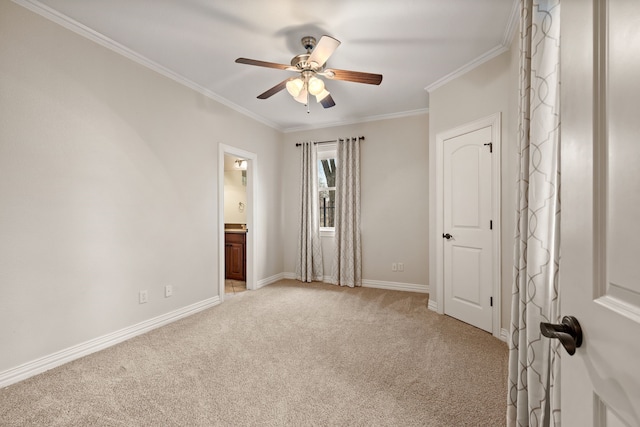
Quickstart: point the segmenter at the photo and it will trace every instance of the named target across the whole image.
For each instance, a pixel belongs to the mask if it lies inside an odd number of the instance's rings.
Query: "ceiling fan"
[[[337,39],[324,35],[317,44],[315,37],[307,36],[300,40],[307,53],[298,55],[292,58],[290,65],[262,61],[244,58],[239,58],[234,62],[238,63],[297,72],[298,76],[288,78],[261,94],[257,98],[266,99],[286,88],[296,101],[307,105],[307,112],[309,112],[309,99],[310,95],[316,96],[316,101],[326,108],[334,107],[335,103],[329,92],[325,87],[324,81],[319,77],[338,80],[377,85],[381,83],[383,76],[379,74],[366,73],[362,72],[325,68],[326,62],[341,43]]]

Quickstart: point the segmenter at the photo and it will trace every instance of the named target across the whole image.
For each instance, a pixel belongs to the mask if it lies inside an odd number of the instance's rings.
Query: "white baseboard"
[[[285,273],[281,273],[262,279],[257,282],[256,289],[259,289],[263,287],[271,284],[283,279],[287,278]]]
[[[430,297],[428,304],[428,309],[435,312],[438,312],[438,305],[437,301],[433,301]]]
[[[122,329],[51,354],[18,366],[0,373],[0,389],[56,367],[119,343],[198,312],[220,304],[219,296],[210,298]]]
[[[383,289],[402,291],[408,292],[429,293],[429,286],[427,285],[406,283],[395,282],[391,282],[372,280],[366,279],[362,281],[362,286],[365,287]]]
[[[509,332],[507,329],[501,328],[500,335],[500,339],[508,344]]]

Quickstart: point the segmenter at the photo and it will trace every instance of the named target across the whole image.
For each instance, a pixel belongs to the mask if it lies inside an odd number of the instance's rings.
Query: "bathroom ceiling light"
[[[243,170],[246,170],[247,168],[247,161],[242,159],[239,159],[235,160],[235,168]]]

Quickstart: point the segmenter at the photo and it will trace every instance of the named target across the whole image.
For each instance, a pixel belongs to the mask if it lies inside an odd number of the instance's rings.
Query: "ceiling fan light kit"
[[[304,82],[300,79],[298,78],[294,78],[296,79],[289,80],[286,84],[286,88],[290,95],[294,97],[294,98],[298,96],[302,90],[304,86]]]
[[[383,75],[360,72],[325,68],[326,62],[341,43],[337,39],[324,35],[317,44],[316,39],[310,36],[303,37],[301,42],[307,53],[294,56],[290,65],[281,64],[244,58],[239,58],[234,62],[243,64],[280,69],[299,73],[299,76],[286,79],[258,96],[259,99],[266,99],[286,88],[288,93],[298,102],[306,104],[309,114],[309,95],[316,96],[316,102],[321,103],[324,108],[332,108],[335,103],[326,87],[324,82],[320,77],[338,80],[377,85],[381,83]]]
[[[322,92],[325,88],[324,82],[320,79],[314,76],[310,78],[307,84],[308,90],[308,92],[312,95],[316,96]]]
[[[303,89],[298,95],[293,98],[298,102],[303,104],[308,105],[308,91],[305,89]]]
[[[329,95],[330,95],[330,91],[329,93],[325,88],[322,92],[316,95],[316,102],[319,103],[323,100]]]

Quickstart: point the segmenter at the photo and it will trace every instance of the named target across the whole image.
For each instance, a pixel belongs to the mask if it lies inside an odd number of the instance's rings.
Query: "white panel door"
[[[492,172],[491,145],[492,132],[490,126],[444,140],[443,146],[444,256],[444,313],[490,332],[492,331],[492,314],[491,302],[493,285],[492,258],[493,253],[491,223],[492,204],[491,183]]]
[[[583,344],[572,357],[563,352],[561,369],[562,391],[562,424],[566,426],[640,426],[640,103],[640,0],[562,0],[562,70],[562,154],[561,258],[559,282],[563,315],[574,315],[580,323],[584,334]]]

